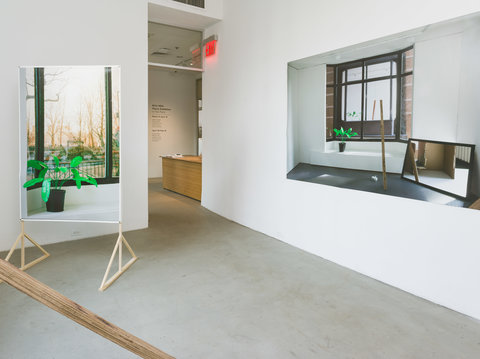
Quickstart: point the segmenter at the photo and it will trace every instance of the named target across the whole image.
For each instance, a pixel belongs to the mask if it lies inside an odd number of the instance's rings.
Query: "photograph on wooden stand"
[[[50,254],[25,229],[26,222],[43,222],[48,230],[54,232],[56,223],[101,223],[118,225],[118,238],[99,289],[103,291],[109,286],[138,259],[123,234],[122,227],[121,158],[120,153],[121,135],[120,66],[26,66],[19,68],[20,158],[20,234],[5,259],[9,262],[20,243],[20,269],[24,270],[47,258]],[[25,263],[25,239],[32,243],[43,255],[29,263]],[[118,271],[108,279],[114,257],[118,254]],[[123,245],[133,258],[122,266]]]

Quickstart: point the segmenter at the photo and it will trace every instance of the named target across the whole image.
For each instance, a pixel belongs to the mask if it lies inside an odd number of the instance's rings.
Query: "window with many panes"
[[[26,81],[27,99],[26,108],[27,126],[28,160],[34,159],[43,161],[54,167],[53,155],[59,158],[61,165],[68,164],[75,156],[82,156],[81,170],[96,178],[98,183],[118,183],[120,171],[119,159],[120,101],[119,67],[95,67],[61,67],[29,68],[26,72]],[[28,168],[27,181],[36,175],[34,169]]]
[[[328,140],[335,140],[334,128],[351,128],[360,135],[350,140],[380,140],[381,136],[380,130],[381,126],[380,100],[382,100],[385,137],[388,140],[406,140],[410,137],[412,120],[413,59],[413,48],[408,48],[397,52],[334,65],[327,65],[326,114],[326,134]]]

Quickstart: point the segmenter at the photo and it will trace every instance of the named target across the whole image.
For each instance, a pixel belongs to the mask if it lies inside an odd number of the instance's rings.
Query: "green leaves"
[[[27,163],[27,167],[31,167],[38,170],[42,170],[44,168],[48,168],[48,167],[44,162],[37,160],[29,160]]]
[[[345,137],[350,138],[359,134],[355,132],[351,132],[353,131],[352,128],[346,131],[341,126],[340,130],[336,129],[334,129],[336,136],[340,136],[343,143],[345,139]]]
[[[48,168],[44,168],[44,169],[40,171],[39,176],[39,178],[44,179],[45,176],[48,171]]]
[[[43,201],[46,202],[48,201],[50,195],[51,183],[51,178],[48,178],[43,181],[41,194],[42,198]]]
[[[73,158],[70,164],[70,167],[73,168],[77,167],[83,160],[84,159],[80,156],[76,156],[78,157]]]
[[[36,178],[32,179],[24,183],[23,187],[26,188],[30,187],[38,183],[43,182],[44,179],[42,178]]]
[[[87,174],[87,179],[86,177],[85,182],[89,183],[96,186],[97,188],[98,186],[96,179],[88,175]]]
[[[83,160],[82,156],[78,156],[72,159],[69,166],[61,167],[60,164],[60,159],[56,156],[52,156],[54,163],[54,168],[50,167],[44,162],[37,160],[29,160],[26,165],[33,168],[38,171],[38,178],[31,179],[23,184],[23,188],[27,188],[42,183],[41,194],[42,199],[45,203],[49,199],[52,188],[60,189],[66,181],[73,179],[75,182],[77,188],[80,189],[83,183],[87,183],[98,187],[98,184],[95,178],[85,173],[78,167]]]

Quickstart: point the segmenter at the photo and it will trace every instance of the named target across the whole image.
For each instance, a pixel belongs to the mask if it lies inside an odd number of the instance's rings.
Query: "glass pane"
[[[112,67],[111,72],[112,70],[112,177],[119,177],[120,173],[120,67]]]
[[[202,68],[202,32],[191,30],[150,22],[148,24],[148,61],[153,63],[195,68]]]
[[[414,53],[413,49],[411,49],[403,53],[402,54],[402,73],[413,71],[414,59]]]
[[[411,134],[412,126],[412,119],[413,97],[413,75],[408,75],[401,78],[401,95],[400,122],[400,136],[402,139],[406,139],[410,138]]]
[[[365,84],[365,110],[367,115],[366,118],[367,121],[373,121],[371,120],[380,121],[380,100],[383,100],[383,110],[384,120],[391,119],[390,110],[390,97],[391,93],[390,88],[390,80],[383,80],[379,81],[370,82]],[[375,109],[374,111],[373,104],[375,100]]]
[[[371,138],[379,138],[381,135],[380,121],[381,117],[380,112],[380,100],[383,100],[383,117],[384,121],[385,137],[390,137],[394,136],[394,117],[396,109],[395,95],[393,93],[396,89],[396,80],[383,80],[366,83],[365,86],[365,101],[366,121],[364,125],[364,136],[367,136]],[[391,92],[391,84],[392,86],[393,92]]]
[[[391,61],[391,68],[392,76],[393,76],[397,75],[397,61]]]
[[[83,156],[83,161],[78,168],[84,172],[94,177],[105,177],[105,133],[106,129],[105,108],[105,69],[101,67],[80,68],[76,67],[49,67],[44,69],[44,111],[45,115],[44,132],[44,160],[50,162],[50,166],[54,167],[53,156],[57,156],[60,160],[61,165],[65,165],[76,156]]]
[[[27,126],[26,124],[27,132],[27,160],[35,160],[35,129],[36,131],[35,122],[35,97],[34,68],[27,68],[25,71],[25,85],[27,97],[26,98],[26,116]],[[27,169],[26,180],[34,179],[34,172],[33,168],[29,167]]]
[[[345,96],[345,92],[341,99],[346,99],[346,103],[344,108],[346,113],[346,117],[342,119],[345,121],[361,121],[361,98],[362,84],[356,84],[354,85],[348,85],[343,87],[346,92],[346,98]]]
[[[347,81],[350,82],[360,80],[362,80],[362,67],[358,67],[354,68],[347,70]]]
[[[379,77],[390,76],[391,72],[391,63],[389,60],[388,62],[384,62],[367,66],[367,79],[370,79]]]
[[[341,74],[341,82],[344,83],[346,82],[346,71],[342,71]]]
[[[332,87],[327,87],[326,90],[326,138],[329,139],[333,138],[334,118],[334,88]]]

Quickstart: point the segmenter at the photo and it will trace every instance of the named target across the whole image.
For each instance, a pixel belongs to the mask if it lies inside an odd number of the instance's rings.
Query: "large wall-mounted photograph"
[[[402,197],[466,208],[480,196],[479,166],[480,126],[478,118],[480,111],[478,97],[480,93],[480,13],[430,25],[371,41],[293,61],[288,64],[288,135],[287,179],[302,181]]]
[[[20,102],[20,147],[21,219],[25,220],[40,221],[44,220],[60,221],[118,222],[120,218],[120,70],[119,66],[58,66],[40,67],[20,67],[19,74]]]

